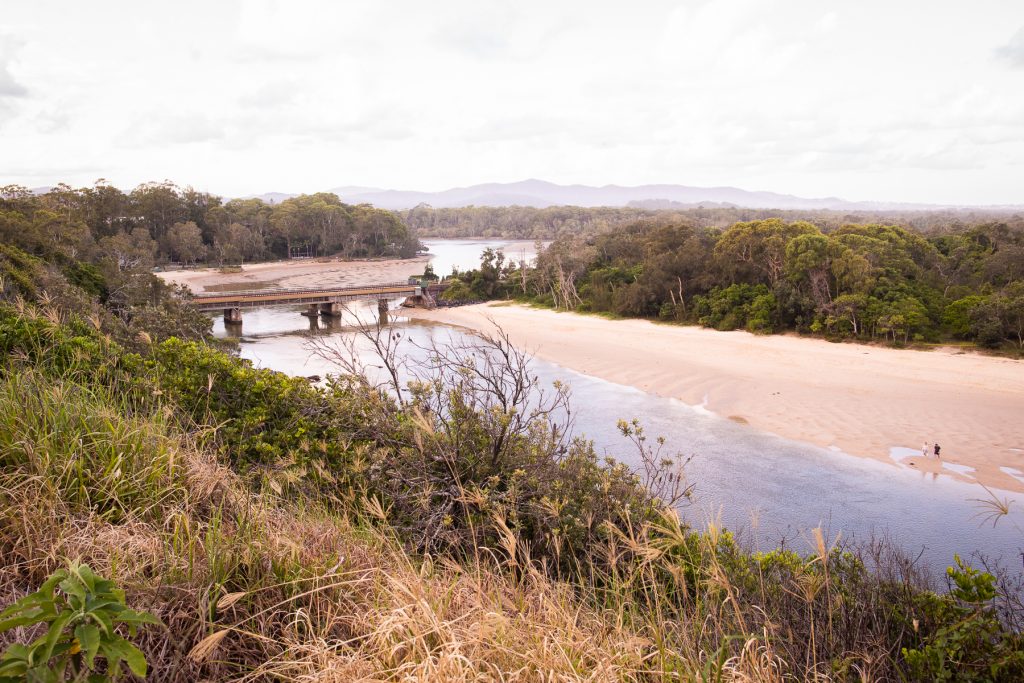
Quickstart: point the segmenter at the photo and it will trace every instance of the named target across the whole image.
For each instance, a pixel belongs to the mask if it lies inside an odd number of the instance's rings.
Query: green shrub
[[[36,298],[38,294],[38,283],[42,276],[43,264],[41,260],[24,252],[13,245],[0,243],[0,296],[11,298],[18,296],[31,300]]]
[[[122,397],[133,391],[136,397],[152,395],[154,387],[146,381],[147,376],[140,356],[130,353],[101,333],[96,328],[81,321],[78,317],[70,316],[61,321],[43,315],[35,308],[27,306],[20,311],[8,305],[0,304],[0,355],[14,361],[0,368],[0,374],[20,363],[37,369],[52,377],[66,377],[74,375],[90,383],[117,389]]]
[[[0,613],[0,633],[19,627],[46,626],[46,631],[31,643],[11,645],[0,659],[0,681],[37,681],[41,682],[70,680],[108,681],[120,678],[122,662],[137,677],[146,677],[147,664],[143,653],[117,631],[118,625],[126,625],[130,637],[134,637],[139,626],[160,625],[160,621],[150,614],[129,609],[125,605],[125,595],[113,583],[94,574],[88,566],[71,562],[67,569],[58,570],[35,592],[19,600]]]
[[[80,288],[88,294],[101,300],[106,299],[109,292],[105,278],[97,267],[85,262],[72,260],[63,267],[62,271],[68,282]]]
[[[720,330],[747,328],[753,331],[771,332],[776,305],[775,298],[765,285],[734,284],[724,288],[715,288],[706,296],[694,296],[694,307],[700,324]]]
[[[467,301],[477,298],[471,288],[460,279],[451,279],[448,286],[440,296],[441,299],[447,301]]]
[[[992,604],[997,595],[994,575],[971,568],[956,555],[956,566],[946,569],[953,586],[949,594],[942,596],[925,593],[918,596],[923,618],[935,623],[935,628],[915,647],[903,647],[902,653],[912,678],[923,681],[1024,681],[1024,637],[1008,632],[1000,621]]]
[[[344,428],[348,407],[343,397],[312,385],[305,378],[291,377],[279,372],[251,367],[251,363],[202,344],[172,338],[154,347],[146,365],[165,396],[198,424],[215,426],[218,448],[232,465],[243,471],[253,466],[286,465],[303,476],[316,480],[333,479],[343,483],[348,478],[349,432]],[[318,466],[325,463],[330,469],[329,476]]]

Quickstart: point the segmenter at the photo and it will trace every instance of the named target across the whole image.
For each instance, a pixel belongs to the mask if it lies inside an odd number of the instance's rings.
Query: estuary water
[[[618,420],[640,419],[650,440],[662,435],[667,441],[666,450],[692,457],[686,473],[695,487],[694,500],[682,510],[685,519],[698,528],[712,522],[730,529],[753,548],[770,549],[782,544],[802,552],[812,550],[813,528],[821,526],[829,540],[841,537],[861,542],[886,535],[938,576],[958,552],[964,557],[979,553],[1001,560],[1007,567],[1020,572],[1024,545],[1024,495],[995,490],[995,494],[1012,502],[1011,515],[994,526],[984,520],[985,509],[979,500],[989,497],[981,487],[835,451],[761,432],[711,413],[702,408],[591,377],[535,358],[531,367],[545,385],[559,380],[571,386],[574,432],[592,440],[597,451],[633,465],[637,457],[616,427]],[[245,311],[240,354],[258,366],[304,376],[336,373],[336,367],[309,350],[310,321],[298,314],[299,309],[271,308]],[[475,267],[484,248],[503,248],[514,260],[533,258],[532,244],[504,242],[428,240],[438,274]],[[407,319],[394,309],[391,324],[403,335],[409,355],[423,353],[415,348],[460,338],[468,333],[457,328]],[[343,320],[332,330],[317,322],[315,333],[337,341],[352,333]],[[376,302],[362,309],[361,318],[376,314]],[[375,359],[366,351],[361,356],[372,373]],[[215,333],[226,336],[222,320],[215,320]]]

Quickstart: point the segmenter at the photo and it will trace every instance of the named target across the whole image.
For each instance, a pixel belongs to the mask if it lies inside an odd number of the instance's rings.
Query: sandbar
[[[156,274],[167,282],[187,286],[194,294],[211,291],[236,291],[248,289],[322,287],[376,284],[405,281],[410,275],[421,274],[431,255],[423,255],[415,258],[403,259],[376,259],[356,260],[318,259],[265,262],[242,266],[240,271],[234,272],[230,269],[208,268],[164,271]]]
[[[763,431],[855,455],[918,470],[925,476],[943,475],[1008,491],[1024,492],[1024,480],[1007,472],[1024,472],[1024,361],[953,350],[918,351],[783,335],[756,335],[741,331],[723,332],[692,326],[665,325],[643,320],[615,320],[500,303],[411,312],[414,317],[482,331],[500,325],[514,344],[540,358],[591,376],[705,407],[719,415]],[[922,445],[940,443],[942,460],[921,455]]]

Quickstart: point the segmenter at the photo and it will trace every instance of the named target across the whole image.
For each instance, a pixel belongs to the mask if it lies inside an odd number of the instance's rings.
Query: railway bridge
[[[191,301],[200,311],[209,312],[223,311],[225,323],[240,323],[242,319],[242,310],[270,306],[307,306],[302,314],[312,318],[318,316],[341,316],[345,302],[360,300],[377,300],[379,315],[386,321],[389,300],[405,296],[404,305],[433,308],[438,294],[447,287],[443,284],[421,285],[417,280],[408,282],[321,288],[273,289],[194,294]]]

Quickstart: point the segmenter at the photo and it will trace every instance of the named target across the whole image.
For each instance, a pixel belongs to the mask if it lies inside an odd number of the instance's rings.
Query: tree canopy
[[[1024,227],[991,222],[957,232],[927,235],[907,227],[885,224],[845,224],[827,232],[808,222],[773,218],[738,222],[723,230],[642,220],[617,230],[587,237],[566,235],[540,250],[535,266],[523,272],[507,265],[502,286],[477,287],[484,270],[463,276],[476,295],[485,299],[495,290],[527,297],[558,308],[699,323],[720,329],[745,329],[757,332],[792,331],[902,343],[962,339],[990,347],[1024,348]]]
[[[270,205],[258,199],[228,199],[170,183],[144,183],[127,194],[101,180],[92,187],[74,188],[62,184],[39,196],[20,186],[0,187],[0,238],[18,233],[20,243],[31,242],[38,251],[43,244],[54,245],[73,256],[99,249],[118,262],[119,267],[151,266],[161,262],[229,264],[288,257],[295,254],[357,258],[378,256],[407,257],[415,255],[420,243],[397,214],[364,205],[347,205],[331,192],[303,195]]]

